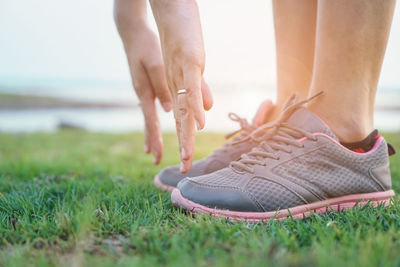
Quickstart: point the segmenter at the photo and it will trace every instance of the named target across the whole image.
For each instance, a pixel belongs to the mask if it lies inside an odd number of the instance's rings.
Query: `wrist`
[[[135,6],[137,8],[130,7],[125,1],[123,5],[116,1],[116,3],[114,10],[114,19],[118,30],[122,38],[131,34],[129,33],[141,31],[144,29],[148,28],[146,7],[142,7],[142,8]],[[131,2],[134,3],[141,3],[139,2]]]
[[[139,39],[143,39],[146,34],[150,32],[152,32],[147,23],[147,21],[143,20],[138,20],[134,22],[132,20],[128,26],[126,23],[125,27],[119,28],[119,32],[124,45],[130,45]]]
[[[118,31],[123,32],[140,30],[140,29],[148,27],[147,18],[147,16],[143,14],[139,15],[131,15],[127,16],[127,14],[123,13],[120,14],[116,12],[114,16],[115,22],[117,26],[118,30]]]

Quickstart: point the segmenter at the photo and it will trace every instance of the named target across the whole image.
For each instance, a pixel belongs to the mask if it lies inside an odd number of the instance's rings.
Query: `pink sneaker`
[[[234,220],[262,221],[272,219],[283,219],[288,217],[303,218],[314,213],[323,213],[331,209],[337,211],[368,203],[375,205],[387,205],[395,193],[391,188],[391,178],[389,166],[389,151],[394,152],[380,135],[373,139],[370,151],[358,153],[343,146],[325,123],[315,115],[302,106],[306,101],[301,101],[285,109],[280,119],[271,124],[261,127],[246,138],[256,140],[264,140],[258,146],[224,169],[209,174],[182,180],[171,195],[173,204],[193,212],[212,214]]]

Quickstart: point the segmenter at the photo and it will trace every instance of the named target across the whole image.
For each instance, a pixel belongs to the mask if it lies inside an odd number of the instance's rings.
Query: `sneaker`
[[[261,127],[251,134],[250,138],[255,140],[264,139],[259,145],[248,153],[242,156],[240,160],[232,162],[230,166],[210,174],[185,179],[181,181],[173,192],[171,198],[174,205],[193,212],[210,214],[234,220],[263,221],[271,219],[283,219],[288,217],[303,218],[314,213],[324,213],[330,210],[338,211],[358,205],[370,204],[377,205],[381,204],[388,205],[395,193],[391,188],[391,180],[388,155],[393,152],[392,147],[387,144],[383,137],[379,135],[374,138],[372,148],[368,151],[361,153],[348,149],[340,143],[338,139],[324,122],[314,114],[301,106],[310,99],[292,105],[283,112],[281,117],[276,122]],[[275,132],[264,136],[266,130]]]
[[[240,117],[234,113],[229,113],[229,118],[234,121],[238,122],[241,128],[225,136],[228,139],[236,135],[238,136],[226,143],[220,148],[201,160],[193,162],[192,167],[187,173],[180,173],[180,166],[173,166],[163,169],[160,173],[155,176],[154,181],[155,186],[165,191],[172,191],[183,178],[188,177],[193,177],[211,173],[217,170],[227,167],[232,161],[240,159],[241,154],[248,152],[259,143],[250,138],[246,138],[251,132],[266,121],[274,108],[271,101],[264,101],[260,106],[251,124],[245,119]]]

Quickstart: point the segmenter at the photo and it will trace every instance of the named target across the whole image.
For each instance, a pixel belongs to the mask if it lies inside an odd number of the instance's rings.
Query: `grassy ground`
[[[367,208],[317,216],[301,221],[270,222],[256,225],[230,222],[205,216],[190,217],[171,205],[169,194],[158,191],[152,184],[153,177],[163,167],[178,162],[177,145],[174,135],[165,136],[165,156],[162,166],[154,167],[150,156],[143,156],[143,136],[138,134],[114,135],[69,131],[65,131],[53,134],[22,134],[18,135],[0,134],[0,265],[18,266],[39,265],[107,265],[111,266],[154,265],[159,264],[204,266],[214,264],[219,266],[230,265],[247,266],[272,265],[357,265],[368,266],[400,264],[400,206],[397,198],[391,208]],[[203,134],[198,137],[196,157],[201,158],[223,142],[222,135]],[[400,157],[396,155],[390,158],[394,190],[400,190]],[[400,147],[400,134],[385,135],[395,146]]]

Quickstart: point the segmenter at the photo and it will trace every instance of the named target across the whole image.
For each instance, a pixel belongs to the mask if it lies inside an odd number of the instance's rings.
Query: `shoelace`
[[[239,122],[240,126],[240,129],[237,130],[230,133],[225,136],[226,139],[228,139],[237,134],[243,131],[246,132],[250,132],[256,128],[253,125],[249,124],[247,120],[244,118],[242,118],[235,113],[232,113],[232,112],[228,114],[228,116],[232,121]]]
[[[231,141],[227,143],[222,147],[220,149],[216,150],[214,154],[216,155],[220,154],[217,152],[225,153],[228,151],[228,147],[229,147],[233,144],[235,144],[240,143],[242,139],[245,139],[250,140],[247,138],[249,134],[250,133],[256,129],[256,127],[248,122],[245,118],[242,118],[235,113],[229,113],[228,116],[232,121],[239,122],[240,128],[240,129],[234,131],[226,135],[225,138],[228,139],[240,133],[242,133]]]
[[[297,141],[299,138],[306,137],[311,140],[316,141],[316,137],[309,132],[300,128],[288,124],[286,121],[295,110],[302,106],[323,93],[324,92],[320,92],[307,99],[298,102],[298,95],[296,94],[290,97],[279,119],[272,123],[266,124],[258,128],[247,137],[250,138],[257,142],[261,142],[258,146],[254,148],[248,153],[242,155],[240,160],[231,162],[230,167],[238,171],[245,171],[251,173],[255,172],[251,165],[257,165],[266,166],[266,159],[268,158],[276,160],[280,159],[276,152],[281,151],[288,153],[292,153],[290,146],[301,147],[305,146]],[[238,140],[241,142],[244,140]]]

